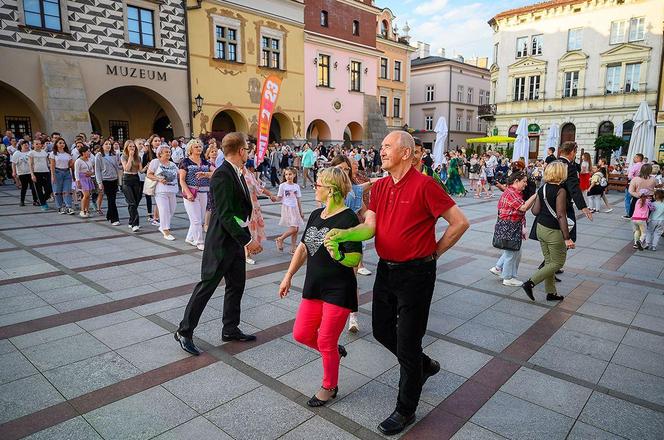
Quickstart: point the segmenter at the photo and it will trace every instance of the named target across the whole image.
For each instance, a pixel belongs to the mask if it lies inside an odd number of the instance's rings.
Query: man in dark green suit
[[[252,211],[252,204],[248,188],[241,171],[247,159],[249,149],[244,134],[235,132],[226,135],[222,142],[222,148],[225,158],[223,164],[215,170],[210,183],[210,187],[215,203],[205,241],[205,246],[202,261],[201,280],[195,287],[186,309],[178,330],[174,336],[184,350],[198,356],[200,351],[193,342],[193,333],[207,303],[223,277],[225,282],[222,337],[222,341],[252,341],[256,339],[254,335],[246,335],[239,329],[240,317],[240,306],[246,280],[245,253],[245,246],[250,254],[256,254],[262,251],[261,245],[252,239],[246,224],[250,218]]]

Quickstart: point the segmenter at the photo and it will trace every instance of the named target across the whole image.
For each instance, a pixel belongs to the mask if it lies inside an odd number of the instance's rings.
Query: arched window
[[[575,125],[572,123],[567,123],[562,126],[560,139],[560,143],[561,145],[565,142],[571,141],[575,141],[576,129]]]
[[[599,125],[598,132],[598,138],[599,136],[608,135],[612,135],[614,132],[614,124],[610,121],[604,121]]]
[[[388,38],[389,32],[389,24],[387,20],[382,20],[380,26],[380,35],[384,38]]]
[[[634,121],[628,120],[623,123],[623,134],[622,138],[625,143],[622,150],[621,154],[626,155],[628,151],[634,125]]]
[[[352,25],[352,34],[355,36],[359,36],[360,34],[360,22],[357,20],[353,20]]]
[[[328,12],[324,10],[322,10],[320,14],[320,25],[324,27],[328,27]]]
[[[508,132],[508,136],[511,137],[516,137],[516,133],[517,131],[518,125],[513,125],[509,128]]]

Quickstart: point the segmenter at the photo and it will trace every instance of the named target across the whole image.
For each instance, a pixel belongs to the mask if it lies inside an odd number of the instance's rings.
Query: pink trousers
[[[295,340],[320,352],[322,357],[323,367],[323,377],[322,386],[327,389],[337,387],[340,361],[338,350],[338,341],[351,310],[325,302],[321,300],[302,299],[297,314],[294,326],[293,335]]]

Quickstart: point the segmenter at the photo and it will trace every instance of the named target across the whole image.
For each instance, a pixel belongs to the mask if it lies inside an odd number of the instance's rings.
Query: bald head
[[[408,132],[402,131],[393,131],[386,136],[383,141],[381,147],[381,152],[382,168],[391,173],[398,170],[405,170],[412,166],[413,160],[413,155],[415,148],[415,142],[413,138]]]

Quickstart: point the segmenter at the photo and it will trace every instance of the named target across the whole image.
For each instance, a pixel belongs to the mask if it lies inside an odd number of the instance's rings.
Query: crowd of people
[[[422,346],[436,279],[436,261],[460,239],[470,224],[452,197],[463,197],[470,191],[475,198],[491,199],[495,191],[501,191],[492,245],[503,252],[491,271],[507,286],[521,287],[529,299],[535,300],[534,287],[543,281],[547,301],[563,301],[555,288],[569,249],[575,249],[578,229],[575,208],[591,220],[605,202],[604,213],[612,210],[606,197],[610,167],[602,160],[593,166],[590,155],[583,152],[577,165],[577,144],[569,141],[540,161],[512,160],[495,151],[467,155],[462,150],[447,152],[441,163],[435,163],[430,151],[405,131],[393,131],[382,141],[381,149],[304,143],[301,147],[276,143],[270,145],[263,161],[258,165],[255,148],[242,133],[228,133],[218,145],[216,138],[166,141],[158,135],[120,142],[94,133],[89,137],[81,133],[69,144],[57,133],[41,134],[17,140],[7,131],[0,147],[3,168],[20,190],[20,206],[24,206],[29,188],[34,205],[47,212],[52,199],[59,215],[102,216],[113,226],[121,226],[116,194],[121,191],[127,204],[128,226],[134,233],[141,229],[139,206],[145,198],[148,224],[157,226],[166,241],[177,240],[170,225],[181,197],[190,224],[184,241],[202,251],[201,281],[196,285],[174,337],[182,349],[195,356],[201,353],[193,338],[202,313],[222,278],[225,282],[222,341],[250,342],[257,338],[240,330],[241,301],[246,282],[246,264],[254,264],[267,241],[259,197],[282,203],[279,224],[285,231],[274,241],[278,252],[290,244],[291,261],[277,292],[282,299],[290,293],[293,276],[307,263],[303,291],[293,330],[293,339],[321,353],[323,374],[321,387],[307,403],[313,407],[324,406],[339,393],[339,360],[349,353],[338,341],[347,323],[349,332],[359,331],[357,315],[359,300],[357,274],[372,275],[362,264],[364,241],[374,239],[378,261],[373,289],[372,326],[374,338],[396,356],[401,367],[396,410],[377,427],[385,435],[397,434],[414,422],[424,382],[440,371],[440,364],[423,353]],[[659,167],[638,154],[626,171],[630,182],[625,194],[625,215],[634,225],[634,248],[655,250],[664,229],[664,191]],[[541,266],[524,283],[517,278],[522,244],[526,237],[539,241],[543,258]],[[318,206],[306,219],[301,199],[309,183]],[[448,224],[443,235],[436,241],[435,225],[441,216]],[[529,234],[525,220],[529,209],[535,217]],[[468,176],[469,189],[461,178]]]

